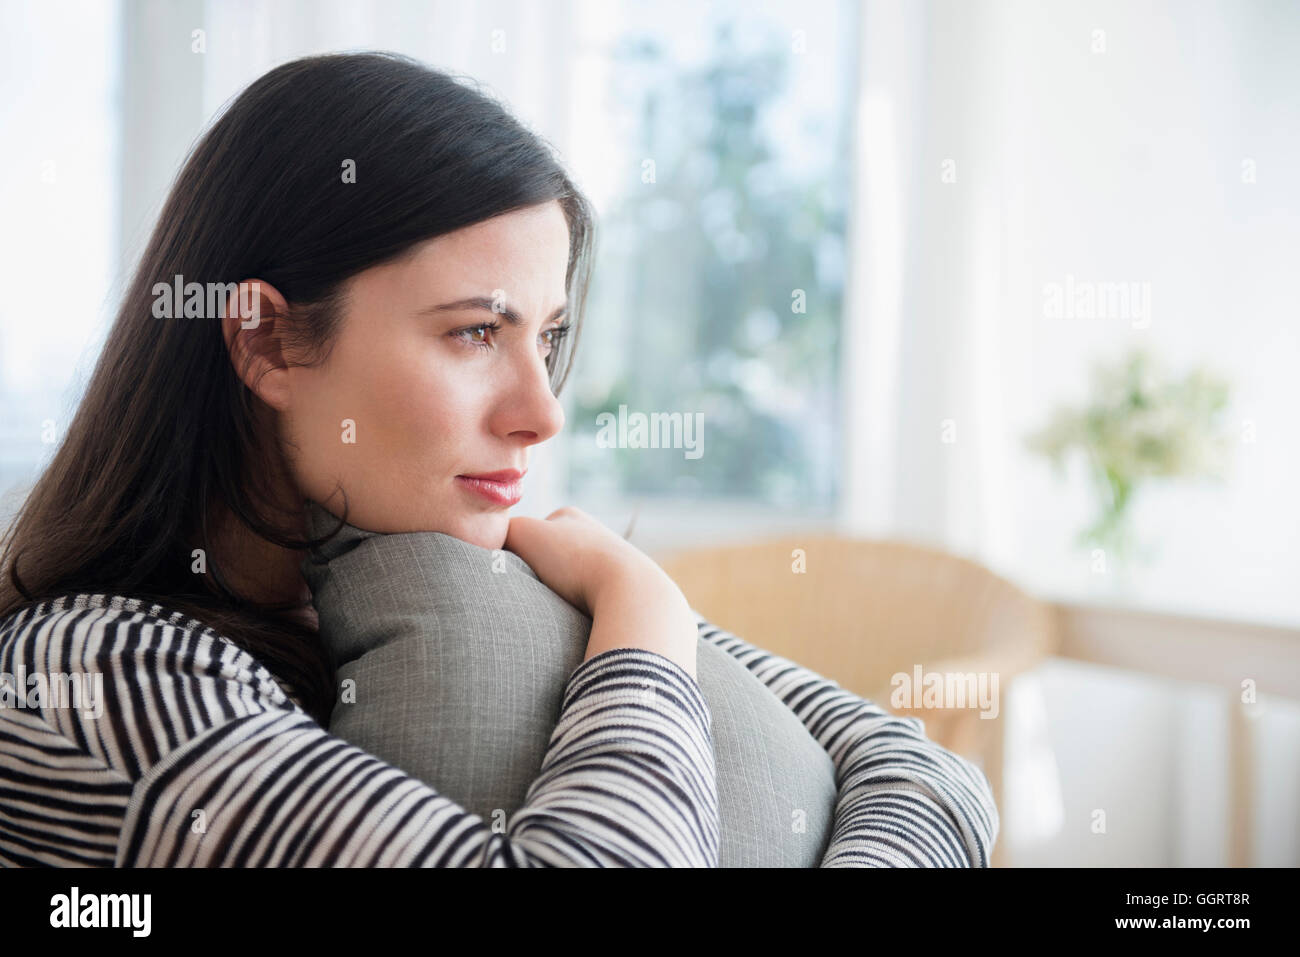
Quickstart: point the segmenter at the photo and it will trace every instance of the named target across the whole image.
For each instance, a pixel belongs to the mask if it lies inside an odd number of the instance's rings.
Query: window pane
[[[112,316],[117,265],[116,222],[118,188],[118,4],[87,2],[68,4],[12,4],[5,7],[5,29],[0,31],[0,127],[5,133],[6,150],[0,151],[0,203],[6,227],[0,236],[0,362],[0,526],[5,524],[60,442]]]
[[[578,117],[574,165],[599,210],[598,258],[577,365],[571,380],[571,492],[578,501],[590,495],[719,498],[829,512],[838,494],[838,363],[849,181],[849,86],[853,77],[851,4],[825,0],[808,4],[624,5],[588,39],[594,52],[591,78],[602,86],[597,108]]]

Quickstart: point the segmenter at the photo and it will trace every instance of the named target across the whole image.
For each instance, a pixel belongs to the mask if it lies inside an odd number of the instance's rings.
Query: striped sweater
[[[710,712],[695,678],[665,656],[639,649],[612,649],[582,662],[566,684],[558,723],[525,804],[508,820],[484,821],[413,777],[331,734],[306,714],[293,692],[244,649],[180,612],[119,595],[82,594],[41,601],[0,622],[0,864],[8,866],[349,866],[353,867],[718,866],[718,807]],[[764,652],[699,618],[699,636],[732,654],[793,710],[834,761],[838,787],[834,829],[822,866],[987,866],[999,824],[988,781],[975,765],[926,739],[919,719],[896,717],[800,666]]]

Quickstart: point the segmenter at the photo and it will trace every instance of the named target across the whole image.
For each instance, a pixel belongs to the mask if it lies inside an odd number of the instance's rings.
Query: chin
[[[503,548],[506,539],[509,521],[509,515],[500,515],[482,516],[464,523],[454,531],[448,533],[461,540],[488,550],[495,550]]]

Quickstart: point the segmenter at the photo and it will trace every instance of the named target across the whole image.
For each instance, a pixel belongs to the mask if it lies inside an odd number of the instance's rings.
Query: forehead
[[[429,293],[488,295],[495,289],[504,289],[507,299],[540,307],[555,298],[563,299],[569,255],[569,234],[567,221],[559,204],[555,201],[502,214],[418,244],[396,267],[389,279]]]

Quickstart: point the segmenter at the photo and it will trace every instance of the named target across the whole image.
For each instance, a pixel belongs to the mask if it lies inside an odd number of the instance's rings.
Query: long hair
[[[566,280],[573,331],[546,360],[555,393],[567,378],[584,311],[594,246],[594,216],[547,143],[471,83],[397,54],[370,52],[310,56],[281,65],[259,78],[235,99],[191,150],[171,189],[65,437],[0,541],[0,619],[47,598],[82,592],[105,592],[149,599],[207,624],[259,658],[299,693],[307,710],[324,723],[334,703],[334,668],[313,631],[291,619],[300,604],[260,604],[236,593],[212,556],[210,518],[219,504],[263,539],[297,551],[330,539],[303,539],[301,517],[288,527],[268,516],[271,499],[258,485],[270,456],[283,455],[258,423],[267,408],[235,373],[218,318],[155,318],[156,283],[236,283],[256,276],[275,286],[290,305],[290,343],[312,363],[326,354],[340,327],[345,280],[370,267],[397,260],[417,243],[519,208],[558,200],[569,222],[570,252]],[[204,549],[206,574],[195,573],[194,549]]]

